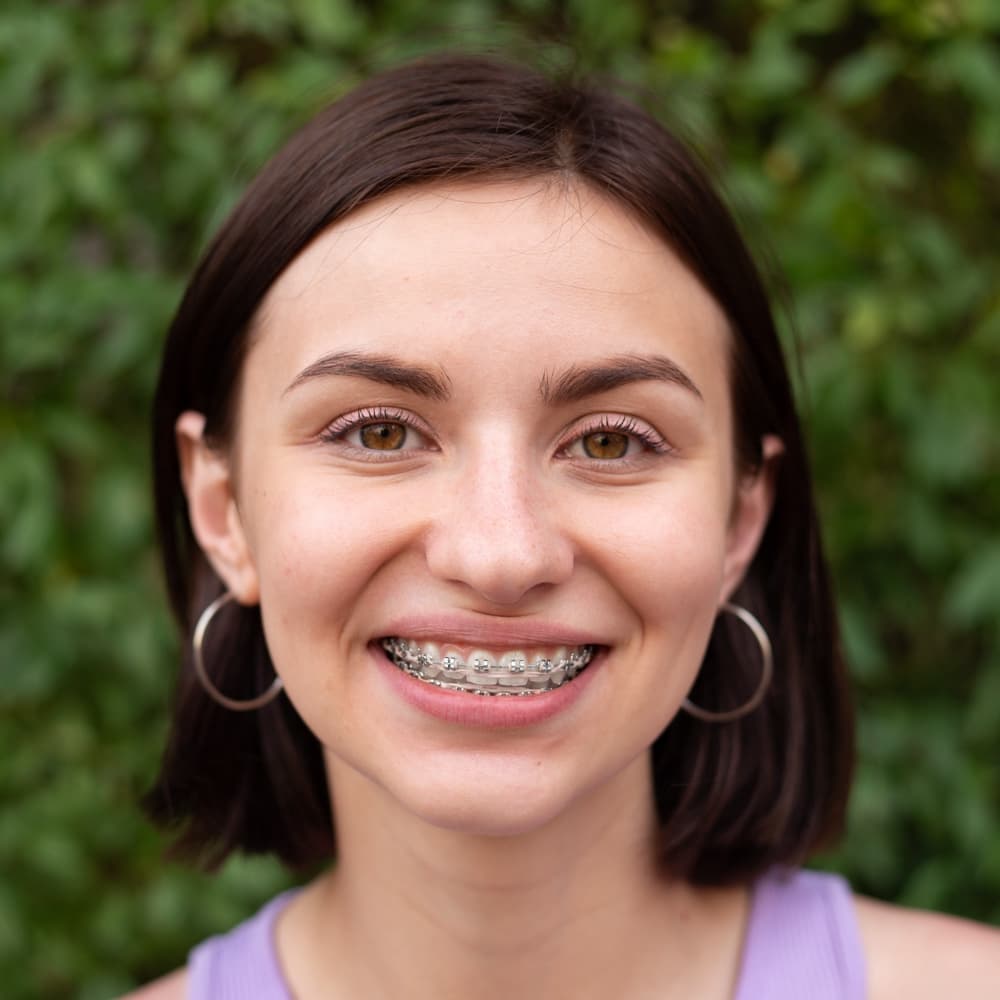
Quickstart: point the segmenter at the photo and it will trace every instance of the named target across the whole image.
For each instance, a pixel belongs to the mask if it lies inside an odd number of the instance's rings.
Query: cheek
[[[722,581],[720,549],[707,545],[704,536],[697,550],[689,540],[679,539],[656,559],[642,589],[637,591],[638,609],[643,625],[641,637],[643,653],[653,653],[660,683],[657,687],[664,703],[674,710],[700,670],[716,616]]]
[[[679,483],[661,493],[656,504],[648,506],[646,519],[620,520],[613,531],[617,588],[633,619],[633,629],[622,659],[635,672],[635,680],[642,692],[642,708],[632,720],[646,742],[651,743],[671,720],[700,669],[716,615],[723,587],[729,503],[725,489],[703,480],[699,483]]]
[[[713,481],[691,477],[690,481],[679,481],[636,503],[596,512],[595,523],[602,525],[603,551],[615,561],[631,603],[642,610],[660,609],[661,613],[676,614],[693,611],[717,599],[725,563],[729,502],[725,491]]]
[[[254,505],[254,552],[260,579],[262,616],[271,654],[279,670],[302,660],[307,645],[321,637],[327,645],[335,635],[345,654],[354,638],[367,641],[368,636],[352,635],[351,622],[359,611],[364,593],[392,555],[405,545],[409,530],[389,503],[372,497],[358,498],[350,490],[336,485],[298,488],[290,480],[279,490],[260,495]]]

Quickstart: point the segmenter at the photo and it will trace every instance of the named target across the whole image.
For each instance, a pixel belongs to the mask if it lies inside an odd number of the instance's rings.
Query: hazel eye
[[[430,433],[416,417],[406,412],[381,408],[367,408],[338,418],[320,434],[320,439],[346,454],[359,459],[376,460],[382,458],[388,459],[403,453],[408,453],[433,447],[433,439]]]
[[[587,434],[581,438],[581,446],[585,455],[589,458],[599,460],[613,460],[625,457],[629,450],[630,440],[628,435],[621,433],[601,430]]]
[[[608,472],[623,472],[646,467],[659,456],[668,456],[672,451],[670,444],[652,426],[629,415],[606,415],[592,417],[585,425],[570,432],[571,436],[561,448],[559,454],[563,457],[576,460],[593,469]]]
[[[407,429],[405,425],[395,422],[384,421],[382,422],[365,424],[358,429],[358,433],[361,446],[367,449],[379,451],[390,451],[402,449],[407,440]]]

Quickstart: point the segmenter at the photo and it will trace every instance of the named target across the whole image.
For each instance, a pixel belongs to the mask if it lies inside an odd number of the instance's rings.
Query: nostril
[[[440,580],[465,585],[491,605],[506,607],[516,604],[538,588],[562,583],[570,577],[573,567],[573,549],[561,528],[535,517],[499,523],[494,519],[476,519],[470,510],[457,510],[437,524],[426,539],[426,559],[430,572]]]

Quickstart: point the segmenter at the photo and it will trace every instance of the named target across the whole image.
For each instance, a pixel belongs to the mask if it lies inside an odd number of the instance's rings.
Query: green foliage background
[[[887,899],[1000,921],[1000,536],[1000,282],[1000,6],[990,0],[742,0],[656,4],[639,0],[91,0],[6,0],[0,18],[0,771],[0,979],[5,997],[105,998],[177,965],[194,942],[246,915],[288,878],[270,862],[240,859],[213,880],[162,862],[163,841],[142,820],[135,801],[155,773],[176,657],[151,544],[146,420],[163,332],[199,248],[258,166],[311,111],[373,69],[432,48],[494,44],[561,66],[570,58],[653,90],[668,115],[717,162],[752,243],[773,274],[776,293],[790,292],[805,373],[801,386],[861,712],[861,764],[847,840],[825,863],[847,871],[858,889]]]

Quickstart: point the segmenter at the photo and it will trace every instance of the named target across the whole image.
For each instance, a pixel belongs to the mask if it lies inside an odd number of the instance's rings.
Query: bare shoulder
[[[186,997],[188,976],[186,968],[181,968],[152,982],[125,996],[120,1000],[182,1000]]]
[[[856,895],[855,905],[868,964],[871,1000],[894,1000],[899,997],[917,1000],[954,996],[969,1000],[993,1000],[1000,995],[1000,931],[966,920],[946,915],[903,908]]]

